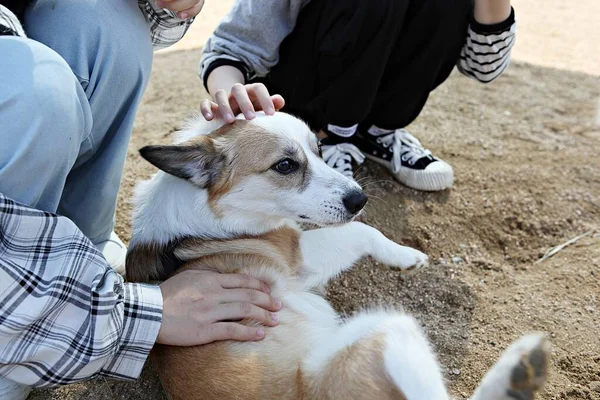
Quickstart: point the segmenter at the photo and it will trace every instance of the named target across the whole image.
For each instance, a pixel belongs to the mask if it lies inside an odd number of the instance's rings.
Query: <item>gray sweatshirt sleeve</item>
[[[247,78],[266,76],[271,68],[278,63],[279,46],[287,35],[293,30],[300,11],[311,0],[237,0],[228,15],[222,20],[217,28],[205,45],[200,63],[199,74],[205,85],[209,74],[216,65],[233,65],[241,69]]]

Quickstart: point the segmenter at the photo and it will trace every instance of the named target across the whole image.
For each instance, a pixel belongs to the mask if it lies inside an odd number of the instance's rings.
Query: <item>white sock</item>
[[[336,125],[330,124],[328,124],[327,129],[330,132],[338,136],[346,138],[353,136],[355,134],[358,127],[358,124],[348,127],[341,127]]]
[[[375,125],[373,125],[368,129],[368,133],[373,136],[380,136],[384,135],[389,134],[395,131],[394,129],[384,129],[380,128]]]

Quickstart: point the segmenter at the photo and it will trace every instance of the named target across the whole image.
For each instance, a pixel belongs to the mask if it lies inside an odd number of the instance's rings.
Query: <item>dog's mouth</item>
[[[316,219],[309,216],[305,214],[298,215],[298,222],[314,224],[320,227],[333,226],[343,225],[351,222],[355,220],[361,216],[364,212],[364,210],[361,210],[355,214],[347,214],[343,216],[335,218],[322,218]]]

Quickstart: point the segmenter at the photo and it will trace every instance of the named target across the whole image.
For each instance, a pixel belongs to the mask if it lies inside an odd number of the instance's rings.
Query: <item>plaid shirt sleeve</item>
[[[138,377],[158,334],[162,316],[162,294],[157,286],[127,283],[111,269],[95,247],[69,219],[23,206],[0,194],[0,375],[17,382],[37,387],[47,387],[72,383],[99,374],[122,379],[133,379]]]
[[[154,0],[138,0],[138,4],[146,19],[150,23],[151,37],[153,43],[156,50],[168,47],[179,41],[184,35],[195,19],[191,18],[184,20],[180,19],[177,14],[169,10],[157,7]]]

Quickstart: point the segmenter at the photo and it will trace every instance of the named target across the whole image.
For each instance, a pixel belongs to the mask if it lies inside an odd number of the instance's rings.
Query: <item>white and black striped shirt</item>
[[[510,62],[510,54],[515,41],[516,22],[513,9],[510,15],[505,21],[492,25],[483,25],[473,21],[469,26],[466,40],[460,54],[460,58],[457,63],[457,67],[462,74],[487,84],[500,76],[508,66]]]

